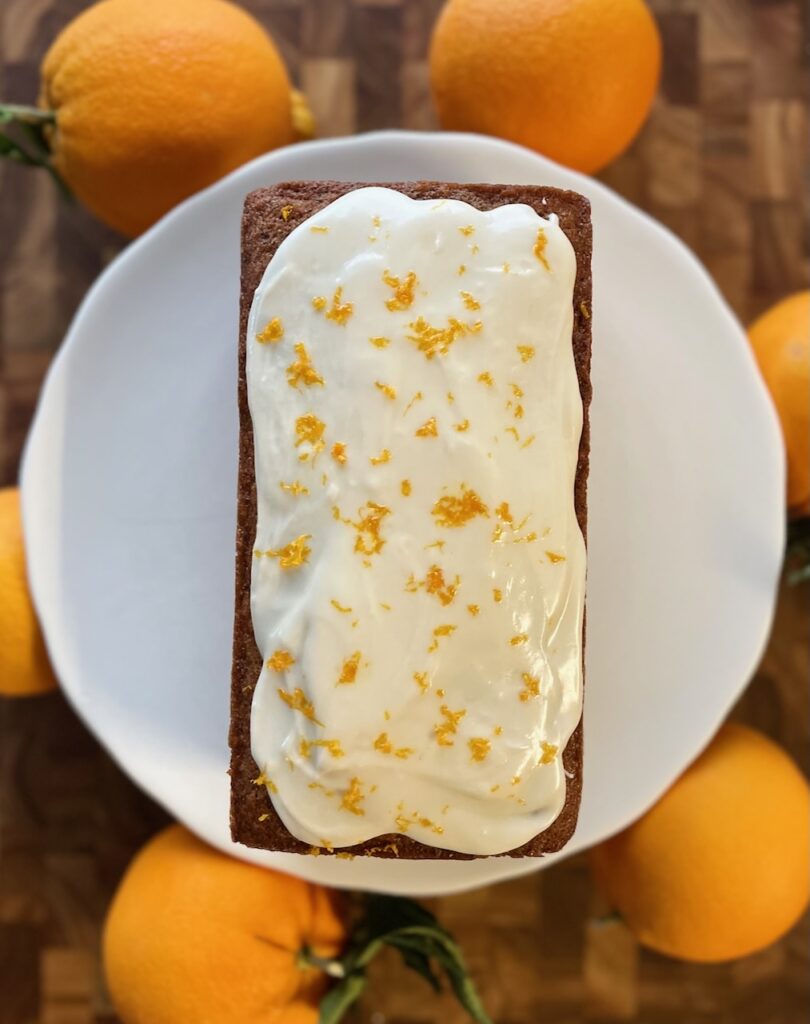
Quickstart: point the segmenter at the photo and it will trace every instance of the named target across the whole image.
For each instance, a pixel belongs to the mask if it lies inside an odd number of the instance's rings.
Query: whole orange
[[[325,973],[296,963],[303,946],[326,958],[338,954],[346,933],[328,890],[280,873],[240,862],[209,847],[176,824],[159,834],[144,847],[131,864],[115,896],[106,921],[103,936],[103,955],[109,991],[123,1024],[317,1024],[317,1005],[328,983]]]
[[[431,82],[440,120],[443,128],[494,135],[522,144],[568,166],[589,173],[599,170],[621,153],[635,137],[647,116],[659,80],[661,45],[655,22],[642,0],[449,0],[435,26],[430,53]]]
[[[225,0],[101,0],[74,19],[54,41],[43,61],[40,106],[55,112],[56,122],[50,140],[54,166],[78,198],[108,224],[131,237],[143,231],[177,203],[252,158],[293,140],[290,83],[277,49],[259,24],[243,10]]]
[[[18,697],[34,695],[54,690],[57,686],[28,590],[20,509],[19,491],[15,488],[0,489],[0,695]]]
[[[749,338],[761,371],[777,409],[786,446],[788,470],[787,499],[789,509],[793,515],[810,514],[810,291],[803,291],[784,299],[761,315],[749,328]]]
[[[714,962],[740,957],[773,943],[800,917],[808,902],[810,846],[810,791],[806,779],[790,758],[767,737],[743,725],[726,724],[707,749],[649,812],[631,827],[592,850],[592,863],[598,882],[640,942],[660,952],[689,961]]]

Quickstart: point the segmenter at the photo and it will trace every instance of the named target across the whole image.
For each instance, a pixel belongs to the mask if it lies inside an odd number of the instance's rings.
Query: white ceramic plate
[[[198,835],[236,856],[334,885],[417,894],[455,891],[527,872],[554,860],[487,859],[470,862],[345,861],[258,852],[232,845],[228,835],[227,727],[232,610],[237,424],[235,391],[240,217],[243,198],[252,188],[289,179],[407,180],[422,179],[548,184],[576,189],[591,198],[595,231],[592,450],[584,795],[578,829],[566,853],[584,848],[628,824],[651,804],[706,743],[749,678],[768,633],[783,542],[783,454],[775,417],[739,326],[698,261],[670,233],[599,184],[515,146],[480,136],[388,133],[295,146],[260,158],[181,206],[121,254],[90,291],[48,376],[23,462],[23,510],[31,585],[56,670],[74,707],[131,777]]]

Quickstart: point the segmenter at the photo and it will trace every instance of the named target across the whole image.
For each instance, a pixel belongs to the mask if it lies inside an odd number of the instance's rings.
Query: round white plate
[[[749,678],[768,633],[783,544],[784,459],[776,419],[741,330],[700,264],[669,232],[598,183],[515,146],[475,135],[387,133],[298,145],[260,158],[182,205],[121,254],[90,290],[48,375],[25,455],[22,477],[24,522],[31,586],[56,670],[74,707],[129,775],[182,822],[213,844],[239,857],[333,885],[417,894],[455,891],[531,871],[554,860],[485,859],[471,862],[344,861],[257,852],[231,844],[228,832],[227,736],[232,609],[237,437],[236,370],[240,215],[244,195],[253,188],[289,179],[405,180],[418,179],[548,184],[579,190],[592,201],[595,236],[592,449],[584,797],[577,830],[565,853],[582,849],[627,825],[653,802],[706,743]]]

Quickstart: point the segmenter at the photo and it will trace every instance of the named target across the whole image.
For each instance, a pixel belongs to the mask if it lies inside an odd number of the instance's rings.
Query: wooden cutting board
[[[801,63],[802,6],[793,0],[652,0],[664,41],[666,71],[652,117],[632,150],[601,176],[607,183],[664,222],[696,251],[743,320],[808,282],[804,181],[807,128],[807,69]],[[105,993],[97,953],[100,923],[117,880],[134,851],[165,821],[164,815],[124,778],[57,695],[29,702],[0,702],[0,1024],[116,1024]],[[806,1019],[810,973],[808,920],[770,950],[729,966],[689,967],[640,950],[621,925],[601,919],[605,909],[591,888],[585,858],[576,857],[540,874],[474,893],[435,901],[435,909],[461,940],[491,1012],[499,1024],[637,1021],[646,1024],[798,1024]],[[81,209],[63,204],[45,175],[0,163],[0,482],[11,484],[44,373],[74,310],[94,278],[124,243]],[[278,39],[295,80],[309,93],[323,136],[387,127],[434,128],[425,55],[429,32],[442,0],[242,0]],[[808,598],[808,589],[783,592],[773,637],[760,671],[734,714],[768,731],[805,764],[810,744]],[[80,0],[2,0],[0,7],[0,92],[7,101],[30,102],[36,96],[39,61],[51,38],[85,3]],[[391,960],[374,971],[374,982],[353,1020],[381,1024],[458,1024],[465,1019],[448,996],[438,1001]]]

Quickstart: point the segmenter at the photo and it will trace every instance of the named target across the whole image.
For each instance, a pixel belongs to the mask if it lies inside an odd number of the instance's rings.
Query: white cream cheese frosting
[[[547,828],[563,808],[566,783],[561,754],[581,715],[585,545],[575,516],[574,485],[583,412],[572,350],[572,302],[576,255],[554,216],[542,218],[527,205],[506,205],[484,213],[460,201],[414,200],[387,188],[363,188],[339,198],[293,230],[277,249],[255,294],[248,322],[247,385],[254,435],[258,511],[251,588],[253,627],[264,664],[251,706],[251,749],[274,806],[291,835],[315,846],[344,847],[387,833],[403,833],[428,845],[481,856],[508,852]]]

